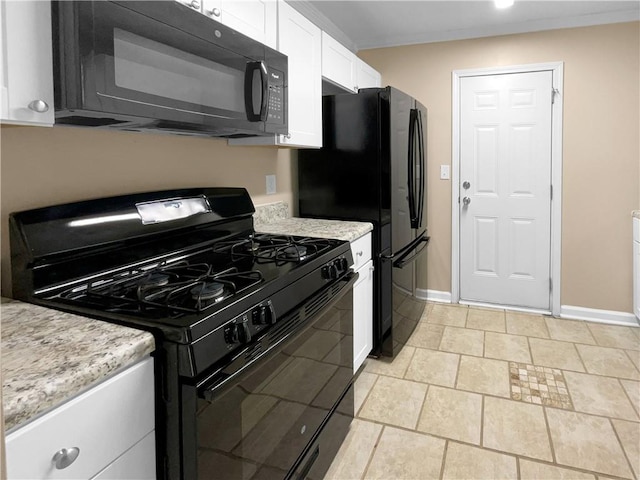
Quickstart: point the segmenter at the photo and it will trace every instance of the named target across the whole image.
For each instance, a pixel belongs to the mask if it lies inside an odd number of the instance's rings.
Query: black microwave
[[[65,1],[52,2],[55,110],[55,123],[134,131],[149,131],[188,135],[215,136],[234,138],[287,133],[287,57],[280,53],[176,1]]]

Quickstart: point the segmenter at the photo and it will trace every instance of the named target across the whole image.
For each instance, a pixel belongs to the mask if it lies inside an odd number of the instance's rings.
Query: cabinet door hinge
[[[555,98],[557,94],[558,96],[560,93],[559,89],[555,88],[552,88],[552,94],[551,96],[552,100],[552,104],[556,103],[555,102]]]

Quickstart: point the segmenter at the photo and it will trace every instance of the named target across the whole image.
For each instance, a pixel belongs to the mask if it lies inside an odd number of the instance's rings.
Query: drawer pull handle
[[[355,254],[358,256],[363,256],[363,251],[360,251]]]
[[[53,460],[55,464],[55,468],[60,470],[69,467],[76,460],[79,455],[79,448],[73,447],[68,449],[64,448],[60,450],[54,455]]]

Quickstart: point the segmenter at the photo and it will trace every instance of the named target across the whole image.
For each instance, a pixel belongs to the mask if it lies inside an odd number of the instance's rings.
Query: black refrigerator
[[[342,94],[323,97],[323,147],[319,150],[299,150],[298,158],[299,215],[303,217],[366,221],[374,224],[372,243],[374,268],[373,356],[396,356],[415,328],[424,310],[425,302],[415,298],[415,260],[425,252],[429,241],[426,226],[426,153],[425,149],[427,109],[410,96],[392,87],[381,88],[361,89],[358,94]]]

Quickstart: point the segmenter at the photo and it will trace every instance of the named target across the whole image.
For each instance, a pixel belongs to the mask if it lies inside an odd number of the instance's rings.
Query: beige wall
[[[557,30],[534,33],[361,51],[359,56],[382,73],[383,81],[411,94],[428,107],[428,227],[432,237],[427,260],[427,275],[423,266],[419,271],[419,287],[449,292],[451,287],[451,181],[439,180],[439,165],[451,163],[451,76],[452,70],[560,61],[564,62],[564,105],[562,265],[561,304],[628,312],[632,312],[632,289],[631,210],[640,207],[640,127],[639,120],[640,22],[611,25]]]
[[[630,211],[640,207],[639,94],[640,23],[630,23],[363,51],[359,55],[383,74],[383,80],[415,96],[429,108],[428,141],[429,168],[428,203],[429,227],[432,239],[425,268],[420,269],[419,287],[448,292],[451,287],[451,181],[439,180],[439,164],[451,164],[451,71],[461,69],[559,61],[565,62],[564,107],[564,180],[562,248],[562,304],[630,312],[632,303],[631,280],[631,230]],[[225,140],[112,132],[66,127],[43,128],[2,126],[1,132],[1,248],[2,294],[9,295],[9,248],[6,229],[8,212],[75,200],[147,190],[194,186],[246,186],[257,204],[286,199],[292,205],[295,192],[295,152],[261,147],[228,147]],[[265,174],[277,173],[278,195],[265,195]]]
[[[224,139],[184,137],[123,132],[109,132],[84,128],[62,127],[49,128],[2,126],[0,130],[1,222],[1,263],[2,295],[10,295],[9,243],[7,231],[8,213],[15,211],[85,199],[159,189],[206,186],[234,186],[247,188],[256,205],[284,199],[292,205],[291,154],[289,150],[266,147],[229,147]],[[266,195],[265,178],[267,174],[277,174],[277,194]]]

